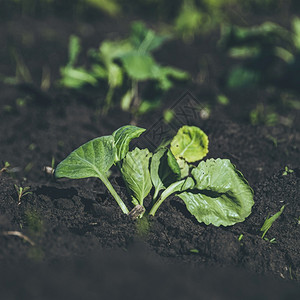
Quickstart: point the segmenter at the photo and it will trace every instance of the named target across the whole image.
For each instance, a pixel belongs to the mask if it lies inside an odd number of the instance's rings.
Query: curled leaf
[[[133,202],[136,206],[138,204],[143,205],[143,200],[149,193],[152,187],[152,184],[149,169],[149,162],[151,155],[148,149],[142,149],[136,148],[132,151],[127,153],[122,163],[121,172],[125,182],[131,193],[133,198]]]
[[[114,138],[116,150],[115,162],[117,162],[123,159],[129,150],[129,144],[131,140],[140,136],[145,130],[145,129],[138,127],[130,125],[126,125],[118,129],[112,134]]]
[[[207,225],[212,224],[216,226],[228,226],[243,221],[250,215],[252,207],[254,203],[253,198],[253,191],[246,180],[243,176],[228,159],[210,159],[206,161],[201,161],[197,167],[192,170],[192,175],[196,183],[195,188],[191,191],[184,192],[178,195],[185,203],[190,213],[194,215],[199,222],[203,222]]]

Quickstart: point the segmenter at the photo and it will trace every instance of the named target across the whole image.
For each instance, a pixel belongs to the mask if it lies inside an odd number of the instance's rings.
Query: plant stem
[[[128,214],[129,212],[125,204],[119,196],[113,187],[108,179],[108,178],[101,176],[101,178],[100,178],[107,188],[118,204],[123,212],[123,213]]]
[[[154,216],[157,210],[164,200],[172,194],[179,191],[182,191],[182,189],[185,183],[186,183],[186,179],[184,179],[177,182],[172,183],[170,186],[165,189],[158,200],[153,206],[148,214]]]
[[[168,188],[161,194],[161,195],[157,202],[155,202],[155,203],[152,207],[149,213],[149,215],[150,215],[154,216],[157,210],[166,198],[174,192],[173,188],[168,190]]]

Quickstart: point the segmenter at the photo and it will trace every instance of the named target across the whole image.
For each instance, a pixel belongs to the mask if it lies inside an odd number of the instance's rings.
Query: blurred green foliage
[[[231,25],[224,25],[222,31],[219,45],[222,50],[227,52],[229,56],[235,59],[237,63],[235,63],[228,75],[227,82],[227,86],[231,88],[240,88],[258,86],[271,86],[294,91],[299,91],[299,84],[300,36],[300,18],[294,17],[291,23],[291,30],[286,29],[279,25],[271,22],[266,22],[258,26],[246,27],[242,27]]]
[[[134,22],[132,25],[131,34],[127,39],[114,41],[108,40],[103,41],[98,49],[89,49],[89,56],[92,62],[90,68],[82,67],[77,67],[77,59],[80,52],[80,42],[77,36],[71,36],[69,44],[69,60],[66,66],[61,69],[61,78],[59,82],[61,86],[76,89],[82,89],[85,85],[102,86],[108,87],[108,89],[103,110],[105,113],[111,106],[114,93],[117,88],[123,87],[124,93],[121,99],[121,108],[124,110],[129,110],[135,113],[144,113],[152,109],[157,107],[160,103],[156,98],[151,101],[142,100],[139,90],[139,82],[152,81],[155,83],[154,89],[162,93],[170,89],[173,85],[172,79],[179,80],[184,80],[188,78],[188,74],[181,70],[168,66],[160,66],[156,61],[151,53],[161,47],[170,37],[166,35],[158,34],[153,31],[140,22]]]

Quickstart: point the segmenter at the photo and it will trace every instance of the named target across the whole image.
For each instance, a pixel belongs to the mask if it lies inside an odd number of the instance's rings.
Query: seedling
[[[269,242],[273,244],[278,242],[276,240],[275,238],[269,239],[266,237],[264,237],[264,240]]]
[[[136,148],[129,152],[129,144],[132,139],[140,136],[146,130],[135,126],[128,125],[120,128],[111,135],[101,137],[91,140],[72,152],[66,159],[59,163],[53,175],[57,178],[65,177],[75,179],[90,177],[98,177],[106,186],[124,213],[135,217],[142,217],[144,213],[155,216],[157,210],[168,197],[175,194],[182,199],[190,213],[201,223],[228,226],[243,221],[251,212],[253,204],[253,191],[243,176],[228,159],[209,159],[201,162],[195,167],[194,163],[204,158],[208,152],[208,137],[200,128],[193,126],[182,126],[167,146],[161,146],[153,154],[147,149]],[[130,213],[124,202],[118,195],[108,179],[108,171],[114,164],[118,167],[131,197],[134,208]],[[152,197],[152,205],[145,207],[144,200],[150,193]]]
[[[227,75],[227,86],[234,89],[257,86],[280,88],[297,92],[298,90],[298,83],[292,79],[299,77],[299,70],[298,66],[300,45],[300,17],[294,17],[291,21],[291,31],[273,22],[264,22],[263,24],[250,27],[241,27],[233,25],[222,25],[221,37],[219,44],[231,57],[239,60],[239,64],[232,68]],[[275,112],[269,112],[265,111],[265,118],[271,122],[278,121],[278,117]],[[292,78],[288,81],[284,79]]]
[[[8,172],[7,171],[10,166],[10,163],[6,161],[5,160],[4,165],[0,170],[0,174],[4,172]]]
[[[271,217],[266,219],[263,225],[260,230],[261,231],[263,232],[262,237],[263,239],[265,236],[265,235],[270,228],[274,222],[275,221],[276,221],[283,212],[285,207],[285,205],[283,205],[280,210],[280,211],[275,214]]]
[[[295,171],[291,169],[287,166],[285,166],[285,171],[281,174],[284,176],[285,176],[294,172]]]
[[[32,194],[32,192],[29,192],[30,187],[19,187],[16,185],[14,185],[15,188],[17,192],[18,196],[18,207],[21,203],[21,199],[25,196],[29,194]]]
[[[241,233],[238,239],[240,242],[244,237],[244,235],[242,234]]]
[[[92,61],[91,68],[77,67],[77,59],[80,52],[80,41],[78,37],[74,36],[70,36],[69,49],[69,61],[67,65],[61,69],[61,76],[60,85],[69,88],[80,89],[87,85],[95,87],[101,85],[104,80],[107,91],[103,112],[105,113],[112,106],[112,102],[115,90],[123,87],[124,93],[121,99],[120,107],[124,110],[142,114],[160,105],[160,101],[157,97],[152,99],[142,99],[139,88],[140,82],[153,81],[155,85],[154,89],[161,97],[161,93],[170,89],[173,85],[171,78],[177,80],[184,80],[188,78],[188,74],[184,71],[173,68],[169,66],[162,66],[157,63],[153,57],[152,52],[159,48],[169,37],[161,34],[157,34],[152,30],[148,29],[142,22],[135,22],[132,26],[131,35],[126,39],[113,41],[107,40],[102,42],[98,49],[90,49],[88,52]]]
[[[198,249],[190,249],[190,251],[189,249],[190,253],[197,254],[200,252]]]
[[[44,166],[43,168],[43,172],[44,170],[45,174],[52,176],[54,172],[55,166],[55,159],[53,155],[51,162],[51,166]]]

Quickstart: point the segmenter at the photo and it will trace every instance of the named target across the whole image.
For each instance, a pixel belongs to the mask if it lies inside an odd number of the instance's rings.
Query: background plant
[[[154,60],[152,52],[161,47],[170,37],[169,35],[156,34],[153,30],[149,29],[141,22],[136,22],[132,24],[131,34],[127,39],[111,41],[107,40],[102,42],[98,49],[89,49],[89,56],[92,62],[90,68],[80,67],[76,66],[78,56],[80,52],[80,45],[78,37],[74,36],[70,36],[69,51],[69,61],[67,65],[61,69],[61,76],[60,85],[70,88],[80,89],[85,85],[100,86],[104,84],[108,87],[103,110],[105,113],[112,105],[112,101],[115,90],[123,88],[125,91],[121,99],[120,105],[123,110],[130,110],[135,113],[139,112],[142,113],[160,104],[160,96],[174,85],[171,79],[180,80],[188,79],[188,74],[181,70],[168,66],[162,66]],[[139,89],[139,84],[146,81],[150,81],[154,82],[154,91],[156,91],[156,99],[143,99]]]

